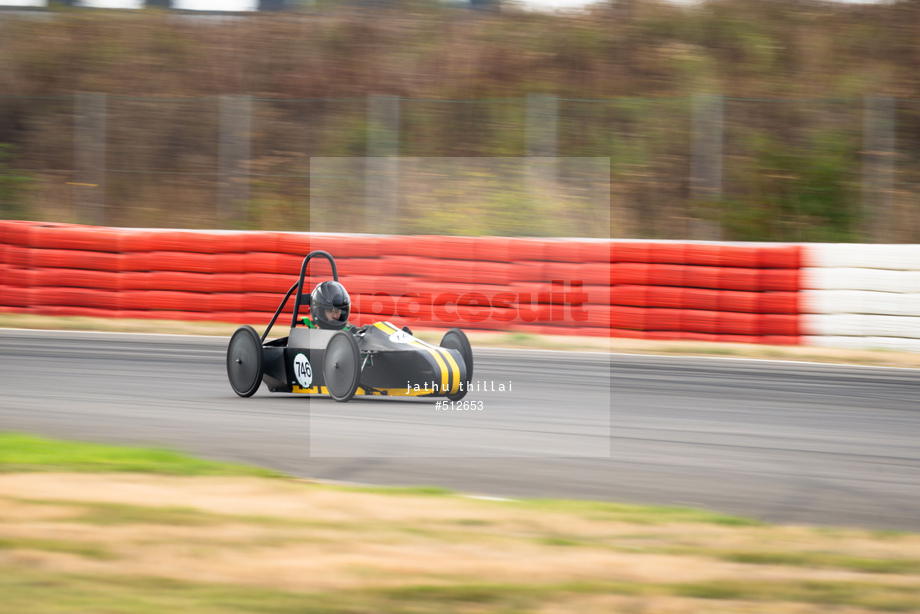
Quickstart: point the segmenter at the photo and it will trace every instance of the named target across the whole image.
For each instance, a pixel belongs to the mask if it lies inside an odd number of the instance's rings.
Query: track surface
[[[0,330],[0,430],[28,431],[56,437],[116,443],[165,446],[212,458],[255,463],[303,476],[362,483],[438,485],[491,496],[565,497],[698,506],[780,522],[920,530],[920,371],[737,360],[490,350],[476,351],[476,380],[513,381],[517,393],[506,397],[470,392],[468,400],[485,399],[486,409],[475,414],[434,412],[430,402],[383,401],[342,404],[260,391],[251,399],[239,399],[230,390],[224,366],[227,339]],[[563,446],[593,456],[598,450],[598,429],[609,429],[609,457],[579,458],[533,457],[547,433],[564,433]],[[486,426],[494,435],[469,446],[462,435],[474,419],[510,415]],[[456,448],[431,442],[431,416],[451,420],[442,434],[461,443]],[[605,402],[610,394],[609,421],[579,409]],[[394,453],[392,448],[373,448],[399,436],[401,458],[369,458]],[[314,430],[321,424],[322,440],[314,433],[314,447],[326,448],[323,458],[311,453],[311,413]],[[561,376],[571,386],[548,386]],[[436,458],[442,449],[456,457]],[[532,455],[528,458],[508,458],[508,454]]]

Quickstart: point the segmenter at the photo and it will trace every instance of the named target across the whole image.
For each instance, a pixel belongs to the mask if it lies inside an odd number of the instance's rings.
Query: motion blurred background
[[[0,217],[122,226],[347,231],[379,230],[381,201],[392,213],[384,230],[406,233],[792,241],[919,242],[920,226],[920,2],[868,3],[730,0],[697,3],[615,0],[558,13],[512,2],[461,5],[408,0],[391,2],[222,5],[235,13],[194,12],[158,7],[111,11],[57,6],[0,13]],[[395,155],[407,159],[524,158],[522,169],[395,163]],[[561,224],[552,207],[532,207],[533,193],[544,193],[580,212]],[[603,159],[605,167],[547,162],[551,158]],[[321,192],[328,209],[309,203]],[[609,182],[609,195],[591,188]]]

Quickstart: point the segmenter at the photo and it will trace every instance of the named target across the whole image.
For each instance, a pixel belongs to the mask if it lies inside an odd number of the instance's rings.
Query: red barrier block
[[[29,268],[31,264],[32,249],[27,247],[8,245],[5,251],[6,265],[21,268]]]
[[[313,250],[322,248],[314,246],[313,237],[310,233],[290,232],[279,232],[269,233],[258,233],[248,238],[245,242],[248,249],[245,251],[283,253],[288,255],[299,256],[302,260]]]
[[[546,242],[545,259],[552,262],[578,264],[585,263],[609,263],[611,255],[611,242],[606,240],[551,240]]]
[[[650,265],[638,263],[625,263],[620,262],[611,264],[610,279],[610,285],[640,285],[645,286],[649,285],[649,273]]]
[[[610,308],[611,318],[610,324],[611,328],[621,329],[642,330],[646,330],[646,325],[645,318],[647,310],[643,308],[614,306]],[[592,321],[591,325],[596,325]]]
[[[682,328],[684,332],[691,332],[713,334],[718,333],[720,312],[715,311],[693,310],[683,310],[681,317]]]
[[[119,309],[120,293],[112,291],[104,291],[84,288],[62,287],[39,287],[33,289],[32,298],[34,306],[59,306],[86,307],[113,310]]]
[[[237,276],[240,285],[239,291],[245,293],[253,292],[260,293],[276,293],[285,294],[298,280],[298,275],[287,275],[260,273],[248,273]],[[310,290],[320,278],[316,278],[306,277],[305,283]]]
[[[197,292],[240,292],[242,276],[231,274],[220,274],[181,272],[158,271],[156,272],[146,272],[124,273],[119,277],[124,289],[139,290],[163,290]]]
[[[475,250],[476,260],[480,262],[494,262],[509,263],[516,259],[516,255],[512,251],[510,238],[504,237],[497,237],[490,236],[486,237],[478,237],[475,244]]]
[[[796,315],[774,314],[764,314],[760,316],[760,327],[761,334],[766,335],[787,336],[796,337],[800,334],[800,330],[799,326],[800,318]]]
[[[800,269],[764,269],[761,272],[759,289],[762,291],[777,291],[796,292],[800,290]]]
[[[145,238],[145,251],[164,252],[178,252],[204,254],[215,254],[224,251],[223,247],[216,239],[217,233],[207,231],[171,230],[155,230],[147,232]]]
[[[645,242],[615,241],[611,244],[610,263],[638,263],[645,264],[649,263],[649,244]]]
[[[760,316],[757,314],[726,312],[719,312],[717,320],[717,331],[719,334],[732,335],[742,335],[755,336],[760,334]]]
[[[220,264],[223,259],[239,259],[238,273],[253,273],[286,274],[295,277],[299,274],[304,258],[296,255],[281,253],[257,252],[251,252],[245,254],[233,255],[229,254],[212,256],[214,263],[211,269],[200,269],[205,272],[228,272]],[[325,271],[329,270],[327,260],[314,258],[309,264],[309,273],[315,274],[314,262]],[[215,271],[214,268],[221,268]]]
[[[797,314],[801,313],[799,292],[761,292],[759,295],[760,306],[759,311],[766,314]]]
[[[437,245],[436,236],[430,235],[405,236],[399,235],[388,235],[386,236],[378,236],[376,250],[378,256],[409,256],[428,259],[437,259],[440,249]]]
[[[544,269],[545,281],[562,281],[566,283],[580,283],[584,285],[595,285],[610,284],[611,270],[609,263],[584,263],[577,265],[570,263],[547,262]]]
[[[643,339],[647,339],[647,333],[644,331],[625,329],[610,329],[610,337],[615,338]]]
[[[0,285],[0,306],[7,307],[31,307],[34,305],[33,296],[34,289],[32,288],[7,285]]]
[[[30,247],[31,240],[30,240],[32,228],[39,223],[29,221],[7,220],[2,221],[3,233],[3,242],[9,245],[24,247]]]
[[[201,312],[210,312],[211,295],[203,293],[168,291],[123,291],[121,295],[121,308],[131,310]]]
[[[120,310],[101,308],[70,306],[41,306],[33,309],[32,313],[39,315],[53,317],[69,316],[72,317],[89,317],[105,319],[112,319],[125,317]]]
[[[30,279],[33,286],[68,287],[85,288],[101,290],[120,290],[122,286],[122,273],[103,271],[97,271],[77,269],[35,269]]]
[[[647,296],[647,306],[659,308],[682,309],[684,304],[683,296],[686,291],[685,288],[665,286],[649,286]]]
[[[645,317],[645,329],[649,331],[682,331],[681,310],[677,309],[651,308],[646,310]]]
[[[190,254],[179,252],[140,252],[138,253],[130,253],[123,255],[122,270],[129,272],[167,271],[176,271],[197,272],[203,269],[210,270],[212,255]]]
[[[755,269],[762,268],[760,253],[761,249],[756,247],[727,245],[721,245],[719,252],[720,266],[724,268],[734,268]]]
[[[681,333],[674,331],[646,331],[644,339],[659,341],[669,341],[680,340]]]
[[[649,304],[648,294],[651,287],[642,285],[617,285],[611,287],[610,297],[611,305],[642,307],[647,307]]]
[[[687,244],[685,247],[685,264],[689,265],[708,266],[721,266],[721,260],[720,255],[722,247],[718,244]]]
[[[390,255],[379,258],[380,265],[376,270],[376,276],[400,276],[411,277],[434,276],[438,275],[437,268],[441,261],[420,256]],[[352,274],[371,275],[363,270],[352,268]],[[469,269],[469,263],[463,264]]]
[[[648,285],[653,286],[666,286],[681,287],[685,286],[685,278],[687,274],[687,267],[682,265],[666,264],[651,264],[649,267],[648,280]]]
[[[723,290],[752,291],[757,291],[761,289],[761,272],[759,269],[741,268],[721,268],[719,271],[719,288]]]
[[[800,269],[802,266],[802,247],[798,245],[783,245],[779,246],[762,247],[758,248],[759,256],[759,267],[765,269],[775,268],[778,269]]]
[[[517,311],[510,323],[517,324],[548,323],[552,321],[550,305],[531,303],[522,303],[517,305]]]
[[[686,310],[718,311],[718,303],[720,291],[716,290],[700,288],[684,288],[681,293],[682,303],[682,308]]]
[[[36,285],[35,280],[36,271],[28,268],[10,266],[5,264],[2,268],[2,274],[0,274],[0,285],[18,287],[30,287]]]
[[[125,257],[121,254],[72,250],[44,249],[32,249],[28,255],[29,265],[35,268],[61,268],[95,270],[116,272],[124,269]]]
[[[651,264],[686,264],[685,249],[685,244],[681,243],[650,243],[649,248],[648,257]]]
[[[240,311],[242,308],[242,294],[238,293],[212,293],[209,299],[209,311],[213,312],[218,311],[223,312]]]
[[[509,254],[511,259],[517,261],[542,261],[546,260],[545,254],[546,248],[546,241],[540,239],[518,238],[509,238],[508,243]]]
[[[375,287],[369,290],[368,293],[384,293],[396,297],[409,294],[424,295],[430,296],[432,301],[441,294],[457,291],[466,292],[477,291],[477,288],[491,288],[492,286],[480,286],[469,284],[442,283],[436,280],[428,279],[419,279],[412,277],[397,277],[378,277]],[[350,281],[345,288],[350,289]]]
[[[683,285],[687,288],[693,288],[716,289],[720,288],[720,273],[722,269],[717,267],[701,266],[685,266],[683,272]]]
[[[419,265],[416,270],[408,274],[420,279],[429,279],[448,284],[458,283],[463,284],[475,284],[480,280],[477,271],[477,266],[495,265],[499,263],[484,263],[478,265],[472,261],[462,260],[425,260],[423,265]],[[500,278],[500,274],[495,276]]]
[[[476,244],[478,239],[474,237],[456,236],[435,236],[434,243],[438,249],[438,259],[449,261],[475,261],[477,254],[477,248]],[[413,245],[418,237],[410,237],[409,240]]]
[[[720,291],[718,294],[717,310],[721,311],[751,313],[758,313],[760,310],[760,293],[754,292],[732,291]]]
[[[349,277],[353,275],[372,276],[388,276],[398,274],[388,268],[387,259],[394,256],[362,258],[350,258],[336,259],[337,270],[341,281],[345,281]],[[307,274],[312,277],[321,277],[332,280],[331,269],[327,260],[314,258],[309,264]],[[299,266],[294,274],[299,274]]]
[[[512,263],[512,267],[509,272],[509,279],[511,283],[530,282],[544,283],[548,281],[546,270],[547,263],[534,261],[520,261]]]
[[[278,307],[285,295],[281,293],[263,293],[252,292],[239,295],[241,296],[239,311],[255,312],[260,311],[273,313]],[[289,300],[284,311],[291,314],[296,297],[292,295]],[[307,315],[305,311],[303,315]],[[308,304],[308,298],[306,302]]]
[[[580,288],[569,285],[566,291],[574,294],[581,292],[587,294],[587,298],[583,301],[588,304],[607,305],[612,305],[613,286],[605,284],[601,285],[585,285]],[[582,300],[580,297],[578,300]]]
[[[49,226],[40,225],[33,227],[30,237],[31,246],[35,248],[50,249],[64,249],[115,253],[120,251],[120,240],[122,232],[116,229],[100,227],[84,226]]]

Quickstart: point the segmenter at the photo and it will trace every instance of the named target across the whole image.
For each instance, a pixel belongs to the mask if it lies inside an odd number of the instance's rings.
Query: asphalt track
[[[477,494],[504,497],[562,497],[695,506],[785,523],[856,526],[920,531],[920,371],[745,360],[476,349],[476,381],[513,382],[514,393],[471,392],[466,399],[483,402],[484,410],[437,412],[430,401],[357,401],[345,404],[260,391],[251,399],[240,399],[231,392],[224,367],[226,339],[186,337],[0,330],[0,430],[25,431],[56,437],[116,443],[164,446],[211,458],[255,463],[303,476],[358,483],[438,485]]]

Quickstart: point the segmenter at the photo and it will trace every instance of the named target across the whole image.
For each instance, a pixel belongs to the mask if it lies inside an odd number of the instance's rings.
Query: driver
[[[317,285],[312,292],[310,302],[310,318],[304,317],[303,322],[307,327],[331,330],[347,330],[353,333],[356,329],[348,323],[351,304],[350,298],[343,285],[336,281],[326,281]]]

